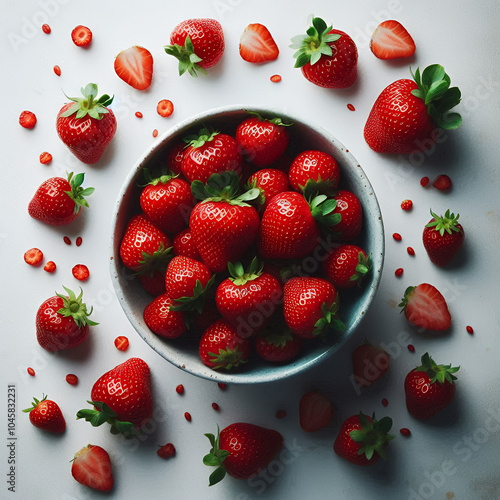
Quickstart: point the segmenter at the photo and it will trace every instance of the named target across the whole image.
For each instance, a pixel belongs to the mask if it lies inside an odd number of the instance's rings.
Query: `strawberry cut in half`
[[[111,461],[108,453],[100,446],[90,444],[77,452],[73,458],[71,472],[74,479],[83,485],[99,491],[110,491],[113,486],[113,477]]]
[[[114,68],[117,76],[130,86],[138,90],[144,90],[150,87],[153,75],[153,58],[151,54],[146,48],[138,46],[133,46],[119,53],[114,62]]]
[[[414,40],[408,32],[400,22],[393,20],[387,20],[378,25],[370,40],[370,49],[377,58],[385,60],[410,57],[415,53],[416,48]]]
[[[261,63],[274,60],[279,56],[279,49],[275,41],[266,26],[258,23],[254,23],[247,26],[241,35],[239,45],[239,51],[242,58],[246,61],[252,63]]]
[[[399,305],[410,323],[419,328],[436,331],[444,331],[451,327],[451,316],[445,299],[436,287],[427,283],[423,283],[417,286],[411,286],[406,289],[403,299]]]

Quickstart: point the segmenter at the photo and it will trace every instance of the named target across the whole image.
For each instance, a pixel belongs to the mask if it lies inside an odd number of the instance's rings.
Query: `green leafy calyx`
[[[209,127],[205,127],[200,130],[198,134],[190,134],[183,138],[183,140],[187,145],[193,148],[198,148],[203,146],[207,142],[212,142],[215,138],[220,132],[212,129]]]
[[[32,407],[25,409],[21,410],[25,413],[28,413],[35,409],[38,405],[39,404],[47,399],[48,396],[43,394],[41,400],[36,399],[38,398],[33,398]]]
[[[428,228],[433,228],[440,233],[441,236],[443,236],[445,232],[451,234],[454,232],[460,232],[460,228],[458,222],[459,214],[450,213],[450,209],[446,211],[444,216],[438,216],[431,210],[430,212],[434,220],[430,222],[425,226]]]
[[[249,110],[245,111],[250,115],[255,117],[259,119],[259,121],[266,121],[278,126],[283,126],[288,127],[293,125],[293,123],[284,123],[280,117],[275,117],[271,118],[263,117],[259,112],[255,111],[247,111]]]
[[[325,194],[320,194],[309,199],[309,204],[311,211],[311,213],[314,218],[320,225],[323,229],[330,230],[334,226],[340,222],[342,217],[340,213],[333,213],[337,205],[337,200],[328,198]]]
[[[344,323],[338,318],[339,305],[339,301],[338,296],[335,300],[329,307],[326,302],[322,304],[321,309],[322,313],[322,317],[315,322],[313,334],[315,336],[320,336],[325,335],[329,330],[334,329],[340,331],[345,331],[346,327]]]
[[[104,94],[97,99],[98,88],[96,84],[91,83],[81,88],[82,97],[73,98],[66,96],[73,104],[65,111],[61,115],[61,117],[68,117],[76,113],[76,118],[79,119],[84,117],[88,114],[92,118],[99,120],[102,119],[103,115],[109,113],[107,107],[113,102],[113,96],[110,97],[108,94]]]
[[[229,279],[237,286],[243,286],[248,282],[257,279],[262,273],[263,267],[263,263],[259,262],[258,258],[254,257],[247,270],[245,271],[244,267],[241,262],[237,262],[234,264],[230,262],[228,264],[228,270],[230,274]]]
[[[74,201],[75,205],[74,209],[74,213],[78,213],[81,206],[89,207],[87,200],[84,197],[89,196],[96,190],[92,187],[84,188],[81,186],[84,180],[84,173],[80,173],[74,176],[72,172],[67,174],[67,179],[71,187],[71,191],[65,191],[66,194]]]
[[[56,293],[57,296],[63,300],[63,307],[56,312],[64,317],[71,317],[79,328],[86,326],[84,325],[94,326],[98,324],[87,317],[93,312],[93,307],[88,312],[86,304],[82,302],[83,291],[80,287],[80,293],[77,297],[73,291],[63,286],[68,296]]]
[[[234,349],[226,348],[227,349],[220,348],[218,353],[209,352],[210,360],[214,365],[212,368],[216,370],[223,368],[229,371],[233,368],[238,367],[239,365],[247,362],[247,360],[242,359],[242,355],[237,345]]]
[[[215,280],[215,275],[213,275],[204,287],[200,281],[201,280],[196,280],[195,286],[193,289],[193,295],[179,298],[175,300],[174,304],[170,306],[170,310],[175,312],[186,311],[195,311],[202,315],[208,291],[212,286]]]
[[[166,53],[173,56],[178,59],[179,63],[178,67],[179,71],[179,75],[183,75],[187,71],[192,77],[198,77],[198,73],[206,74],[206,70],[199,65],[199,64],[203,59],[198,56],[195,52],[193,44],[189,34],[185,40],[184,46],[177,44],[164,46],[164,49]]]
[[[226,474],[226,470],[223,464],[224,460],[230,455],[229,451],[220,449],[220,433],[219,426],[217,426],[217,435],[215,436],[209,432],[204,435],[209,439],[211,445],[211,449],[209,453],[203,457],[203,463],[208,466],[217,467],[217,469],[209,476],[209,486],[216,484],[224,478]]]
[[[372,266],[371,258],[360,251],[358,254],[358,262],[355,269],[355,273],[350,277],[350,281],[354,281],[358,283],[356,284],[360,287],[362,282],[370,270]]]
[[[162,241],[159,246],[157,250],[152,254],[142,251],[142,257],[139,261],[139,266],[136,274],[144,274],[147,272],[153,272],[156,270],[162,270],[166,269],[166,266],[173,256],[172,253],[173,247],[166,247]]]
[[[109,423],[111,425],[110,432],[114,434],[122,434],[126,436],[131,436],[139,434],[139,431],[132,422],[122,421],[117,419],[117,413],[109,407],[106,403],[98,401],[86,401],[95,407],[94,409],[83,409],[78,411],[76,416],[78,420],[82,418],[89,422],[93,427],[97,427],[105,423]]]
[[[430,380],[431,384],[436,382],[443,383],[447,381],[451,383],[457,378],[453,374],[457,372],[460,367],[452,367],[451,364],[447,365],[437,365],[427,352],[421,358],[421,365],[414,370],[425,372],[428,376]]]
[[[392,419],[389,417],[385,417],[378,421],[373,413],[371,422],[361,411],[359,416],[362,429],[353,431],[349,434],[352,440],[362,445],[357,454],[365,456],[370,461],[375,453],[385,460],[387,460],[386,450],[388,443],[396,437],[388,434],[392,426]]]

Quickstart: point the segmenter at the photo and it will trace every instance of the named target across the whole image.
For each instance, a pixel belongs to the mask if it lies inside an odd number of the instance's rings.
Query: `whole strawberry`
[[[35,193],[28,206],[28,212],[30,216],[45,223],[52,225],[63,225],[71,223],[77,218],[80,213],[82,206],[88,207],[88,203],[85,198],[95,192],[93,187],[83,188],[84,173],[80,173],[74,176],[73,173],[68,173],[66,179],[59,177],[53,177],[48,179],[41,184]]]
[[[45,350],[53,352],[63,350],[75,347],[79,345],[88,337],[89,327],[98,324],[87,317],[92,313],[92,308],[88,312],[86,304],[82,303],[83,290],[77,297],[73,291],[63,287],[67,295],[57,294],[44,301],[40,306],[36,315],[36,333],[38,342]]]
[[[31,408],[25,409],[22,411],[29,414],[30,422],[36,427],[54,433],[61,433],[65,431],[66,425],[64,417],[57,403],[48,399],[44,394],[41,400],[35,398]]]
[[[462,121],[459,113],[450,113],[449,110],[456,106],[461,100],[460,90],[456,87],[450,88],[450,79],[442,66],[435,64],[426,68],[421,75],[418,68],[412,76],[414,80],[406,79],[400,79],[391,84],[384,89],[375,102],[365,125],[364,132],[365,139],[370,148],[379,153],[408,154],[419,150],[424,151],[432,148],[440,135],[436,133],[436,129],[452,130],[459,127]]]
[[[113,475],[111,461],[108,453],[100,446],[90,444],[77,452],[73,458],[71,472],[74,479],[83,485],[99,491],[110,491],[113,486]]]
[[[183,312],[171,310],[175,303],[175,301],[171,299],[166,292],[156,298],[145,307],[143,314],[144,320],[149,329],[155,333],[165,338],[178,338],[186,332],[187,328]]]
[[[175,57],[179,60],[179,74],[182,75],[187,71],[192,77],[197,77],[199,72],[205,74],[207,69],[218,63],[222,57],[225,47],[223,31],[220,23],[214,19],[206,18],[184,20],[173,29],[170,38],[170,45],[164,47],[166,53]]]
[[[292,38],[291,48],[299,49],[293,54],[296,59],[295,67],[300,68],[306,79],[318,86],[328,88],[348,88],[357,80],[357,66],[358,54],[356,46],[351,37],[342,31],[330,27],[320,18],[315,17],[312,21],[312,25],[307,31],[307,35],[300,35]]]
[[[81,90],[83,98],[69,98],[72,102],[65,104],[58,113],[56,123],[57,132],[62,141],[79,160],[87,164],[93,164],[98,162],[115,133],[117,126],[116,119],[112,111],[106,107],[112,103],[113,98],[106,94],[97,99],[98,88],[96,84],[91,83]]]
[[[334,408],[332,403],[328,397],[322,392],[317,390],[313,390],[308,392],[301,397],[299,404],[299,423],[302,429],[306,432],[315,432],[327,426],[331,421],[334,415]]]
[[[365,340],[365,342],[354,349],[352,353],[352,363],[354,380],[361,386],[368,387],[385,375],[390,366],[390,358],[388,353],[380,347],[372,344]]]
[[[333,231],[335,241],[343,242],[352,241],[361,233],[363,225],[363,208],[357,196],[350,191],[341,188],[333,198],[336,202],[335,208],[332,212],[332,215],[338,214],[339,219],[331,229]]]
[[[254,476],[261,470],[268,466],[283,445],[283,438],[279,432],[248,423],[237,422],[228,426],[219,432],[219,428],[216,437],[212,434],[205,434],[212,446],[210,453],[203,458],[203,463],[208,466],[214,466],[218,468],[210,475],[209,483],[210,487],[222,480],[227,474],[238,479],[248,479]]]
[[[291,125],[283,122],[280,117],[270,118],[263,118],[258,112],[249,112],[252,116],[246,119],[238,125],[235,138],[245,157],[248,161],[257,167],[267,167],[280,158],[287,148],[289,140],[289,135],[286,127]]]
[[[301,337],[294,335],[288,328],[282,329],[270,328],[257,336],[254,343],[255,351],[258,356],[266,361],[274,363],[280,363],[287,362],[294,358],[300,353],[303,342]]]
[[[150,382],[150,371],[148,366],[141,358],[130,358],[104,374],[95,382],[92,388],[90,404],[94,405],[94,409],[83,409],[77,412],[77,419],[83,418],[95,427],[107,423],[111,424],[111,433],[116,434],[121,433],[125,435],[134,434],[151,419],[153,410],[152,396]]]
[[[451,365],[437,365],[427,352],[421,358],[421,365],[409,372],[405,379],[404,387],[406,398],[406,405],[409,412],[413,417],[422,420],[427,419],[437,414],[449,405],[454,398],[456,390],[455,383],[456,378],[453,374],[459,370],[459,367],[453,367]]]
[[[324,268],[327,278],[333,283],[335,287],[344,289],[356,286],[360,286],[363,280],[371,268],[371,259],[361,247],[350,244],[341,244],[329,254],[324,263]]]
[[[334,450],[336,454],[352,463],[356,465],[363,466],[373,465],[378,462],[381,458],[386,459],[386,451],[388,444],[395,437],[388,434],[392,426],[392,419],[389,417],[384,417],[379,421],[375,419],[375,415],[370,417],[360,412],[360,414],[351,416],[345,420],[334,443]]]
[[[463,228],[458,222],[459,214],[456,215],[447,210],[444,216],[438,216],[431,210],[432,218],[424,229],[422,238],[424,247],[431,261],[436,265],[442,267],[446,266],[454,257],[458,253],[464,242],[464,232]]]
[[[260,206],[259,208],[262,212],[266,208],[273,197],[277,194],[290,190],[287,174],[282,170],[274,168],[266,168],[253,173],[248,179],[247,183],[248,189],[256,188],[260,191],[259,200]]]

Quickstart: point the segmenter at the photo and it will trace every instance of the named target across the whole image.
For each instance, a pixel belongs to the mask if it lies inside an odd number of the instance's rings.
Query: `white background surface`
[[[375,1],[325,2],[225,0],[178,2],[78,2],[66,0],[2,1],[0,49],[2,65],[1,225],[0,229],[2,325],[0,419],[0,498],[80,499],[104,496],[79,485],[70,475],[70,458],[87,443],[100,444],[112,455],[115,485],[108,498],[355,499],[500,499],[498,468],[500,445],[498,254],[500,218],[498,171],[499,146],[498,127],[500,73],[498,63],[498,1]],[[386,232],[386,260],[378,295],[358,332],[334,357],[303,376],[264,386],[232,386],[222,393],[216,384],[179,371],[152,351],[130,326],[115,297],[108,270],[111,213],[124,176],[152,141],[153,128],[161,133],[192,115],[217,106],[237,103],[268,104],[313,120],[339,138],[359,161],[371,181],[381,206]],[[387,84],[409,75],[408,65],[424,67],[433,63],[441,63],[462,92],[463,126],[427,155],[408,159],[375,154],[365,143],[361,132],[374,100]],[[155,405],[155,429],[141,441],[126,441],[74,418],[77,410],[85,406],[93,383],[101,374],[133,355],[142,357],[151,368]],[[246,421],[277,429],[283,434],[287,446],[268,472],[249,482],[230,479],[208,489],[209,469],[200,461],[210,446],[203,434],[236,421]],[[304,32],[312,12],[353,36],[359,51],[359,79],[351,89],[331,91],[310,85],[293,65],[290,37]],[[65,100],[63,93],[77,96],[82,85],[96,81],[100,91],[116,95],[112,108],[118,119],[117,134],[99,164],[85,167],[71,155],[56,135],[55,116]],[[94,306],[94,319],[100,323],[81,348],[49,355],[36,342],[34,322],[37,307],[63,285],[76,289],[79,284],[70,274],[73,264],[88,264],[92,277],[83,285],[86,303]],[[203,78],[177,77],[176,61],[162,51],[174,25],[190,17],[214,17],[222,23],[226,41],[224,59]],[[410,418],[404,405],[403,380],[426,350],[440,363],[459,365],[456,400],[446,412],[427,423]],[[395,439],[390,445],[390,461],[365,469],[356,468],[333,454],[333,442],[343,419],[360,411],[393,417]],[[42,180],[69,171],[85,171],[87,185],[97,188],[86,211],[70,227],[52,228],[30,218],[26,208]],[[452,329],[444,335],[425,336],[410,328],[396,306],[406,287],[426,281],[435,285],[447,299],[453,319]],[[459,257],[445,270],[430,264],[421,243],[421,231],[430,218],[429,209],[442,213],[448,208],[460,213],[467,239]],[[350,351],[365,337],[392,351],[391,369],[384,379],[358,397],[350,381]],[[398,18],[414,37],[418,49],[414,59],[391,63],[377,60],[368,48],[369,37],[380,20]],[[114,74],[113,61],[118,52],[138,43],[151,51],[155,60],[153,85],[142,93],[129,87]],[[269,28],[282,51],[277,61],[261,66],[248,65],[238,54],[239,34],[250,22],[261,22]],[[336,405],[336,416],[328,428],[309,436],[298,426],[298,401],[305,391],[315,388],[325,391]],[[32,427],[22,409],[44,393],[59,403],[67,420],[67,431],[59,437]],[[16,494],[7,491],[7,384],[17,384]],[[23,253],[36,246],[59,267],[53,275],[24,264]],[[432,179],[441,172],[451,175],[454,190],[446,194],[418,184],[424,174]],[[89,25],[95,37],[87,51],[71,43],[70,32],[77,24]],[[33,110],[39,119],[34,130],[25,130],[17,124],[22,110]],[[157,445],[174,442],[178,456],[166,462],[156,457]],[[174,101],[175,113],[168,119],[156,115],[156,102],[165,98]],[[112,344],[117,335],[128,335],[131,348],[124,354]],[[55,160],[46,167],[37,161],[42,150],[51,152]],[[402,212],[399,203],[406,198],[414,200],[413,212]],[[75,388],[65,382],[66,373],[76,373],[81,381]],[[413,430],[410,439],[398,435],[402,426]],[[48,21],[53,33],[45,36],[39,26]],[[277,409],[286,409],[287,417],[280,421],[274,416]],[[283,82],[274,85],[268,78],[278,72]],[[186,387],[183,397],[174,392],[179,382]],[[25,373],[28,365],[37,370],[34,379]],[[400,279],[393,275],[397,266],[406,270]],[[396,230],[404,236],[399,244],[391,236]],[[56,63],[62,68],[61,78],[51,71]],[[218,414],[210,408],[213,400],[222,407]],[[415,247],[415,258],[405,253],[408,245]],[[63,244],[63,235],[72,237],[73,246]],[[73,242],[81,234],[84,243],[78,249]],[[405,349],[408,342],[415,344],[415,355]],[[193,414],[191,424],[183,418],[185,410]],[[466,334],[466,324],[474,326],[474,336]],[[133,116],[137,110],[144,113],[142,121]],[[385,409],[380,402],[385,396],[390,403]],[[357,111],[346,109],[351,102]]]

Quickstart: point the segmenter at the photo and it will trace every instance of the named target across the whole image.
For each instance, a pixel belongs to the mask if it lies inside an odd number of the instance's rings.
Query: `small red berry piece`
[[[32,367],[28,367],[27,370],[28,374],[33,377],[34,375],[35,377],[35,372],[33,368]]]
[[[393,239],[396,241],[400,241],[402,240],[402,236],[398,233],[393,233]]]
[[[218,404],[214,402],[213,402],[211,406],[212,406],[212,407],[215,411],[219,411],[220,408]]]
[[[114,343],[115,347],[119,350],[121,351],[125,351],[128,349],[129,345],[129,341],[127,337],[125,336],[119,336],[115,338]]]
[[[403,273],[404,272],[403,268],[399,268],[395,270],[395,276],[400,277]]]
[[[157,451],[157,455],[162,458],[167,459],[173,457],[175,454],[175,448],[173,444],[171,443],[167,443],[159,448]]]
[[[76,245],[77,247],[81,246],[82,242],[82,238],[80,237],[81,236],[77,237],[76,241]]]
[[[30,129],[32,129],[36,124],[37,120],[36,116],[33,112],[29,111],[24,111],[20,114],[19,121],[20,125],[25,128]]]
[[[407,247],[407,252],[409,255],[414,256],[415,254],[415,252],[413,248],[411,247]]]
[[[42,27],[42,31],[46,34],[50,34],[51,32],[51,27],[47,24],[43,24]]]
[[[471,326],[467,326],[466,329],[467,332],[472,335],[474,332],[473,328]]]
[[[64,236],[63,239],[64,243],[68,245],[71,245],[71,240],[68,236]]]
[[[281,81],[282,79],[281,75],[277,74],[270,76],[270,81],[274,83],[277,83]]]
[[[410,343],[407,347],[407,349],[411,352],[415,352],[415,347],[411,344]]]
[[[434,180],[432,185],[437,189],[443,191],[449,190],[452,186],[452,182],[450,177],[449,176],[445,174],[441,174]]]
[[[143,118],[143,113],[139,111],[138,110],[135,114],[136,117],[139,118]]]
[[[276,418],[281,419],[285,417],[286,417],[287,413],[286,411],[281,409],[282,410],[278,410],[275,415]]]
[[[179,394],[184,394],[184,386],[181,384],[179,384],[176,388],[176,392]]]
[[[88,279],[90,275],[89,270],[87,266],[82,264],[76,264],[72,269],[72,273],[75,278],[80,281],[84,281]]]
[[[91,30],[87,27],[79,25],[73,29],[71,33],[71,37],[76,46],[83,47],[87,47],[91,43],[92,39],[92,34]]]
[[[157,112],[160,116],[164,117],[168,117],[172,114],[174,110],[174,106],[172,102],[172,101],[165,99],[158,101],[157,108]]]
[[[24,255],[24,259],[26,263],[32,266],[36,266],[40,265],[43,259],[43,252],[37,248],[33,248],[27,251],[26,251]]]
[[[185,412],[184,415],[185,419],[189,422],[191,422],[192,418],[190,413],[189,412]]]
[[[355,107],[350,103],[349,104],[348,102],[347,107],[350,111],[355,111]]]
[[[227,388],[227,384],[219,382],[218,385],[218,386],[221,390],[225,390]]]
[[[406,211],[412,210],[411,209],[413,205],[412,201],[408,199],[405,199],[401,204],[401,208]]]
[[[155,139],[158,135],[158,130],[156,129],[154,129],[152,135]]]
[[[56,264],[52,261],[50,261],[46,263],[44,267],[44,271],[51,273],[55,272],[56,268]]]
[[[53,68],[54,73],[58,76],[61,76],[61,68],[57,65],[56,64]]]
[[[40,163],[45,164],[47,164],[51,162],[53,158],[51,154],[47,152],[42,152],[40,155],[39,160],[40,158]]]
[[[382,401],[382,405],[385,407],[387,407],[389,403],[387,399],[385,398],[383,398]]]
[[[411,431],[407,428],[401,428],[400,430],[400,434],[404,436],[409,436],[411,435]]]
[[[66,382],[71,385],[77,385],[78,381],[78,379],[77,375],[73,374],[67,374],[66,377]]]
[[[422,187],[423,187],[427,186],[430,180],[429,177],[425,176],[421,178],[420,183]]]

